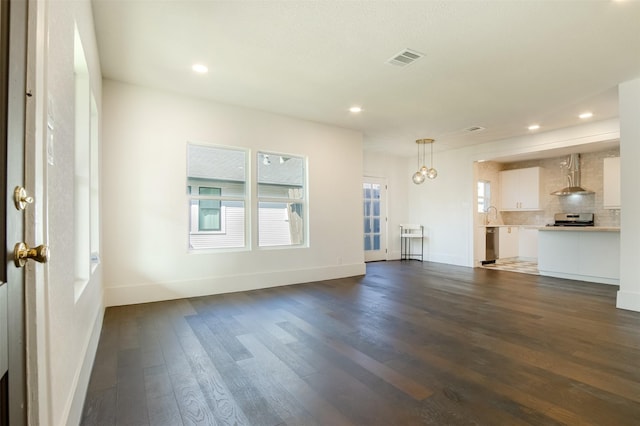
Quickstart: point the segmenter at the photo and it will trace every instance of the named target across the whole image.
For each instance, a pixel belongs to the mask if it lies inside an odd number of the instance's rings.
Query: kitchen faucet
[[[485,211],[486,216],[485,217],[485,223],[487,226],[490,222],[489,213],[492,208],[495,212],[495,213],[494,217],[497,222],[498,216],[498,211],[496,207],[491,205]]]

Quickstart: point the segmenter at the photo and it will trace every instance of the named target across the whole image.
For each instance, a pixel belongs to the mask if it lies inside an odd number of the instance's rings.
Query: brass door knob
[[[33,248],[29,248],[25,243],[21,242],[17,243],[14,249],[14,262],[17,267],[23,267],[26,263],[27,259],[32,259],[40,263],[46,263],[49,261],[50,257],[49,249],[47,245],[41,245]]]

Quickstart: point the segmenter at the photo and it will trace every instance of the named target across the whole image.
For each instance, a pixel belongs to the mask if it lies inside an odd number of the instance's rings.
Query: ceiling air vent
[[[418,52],[410,49],[404,49],[404,50],[395,55],[385,62],[393,65],[401,67],[405,67],[413,63],[424,56],[424,54]]]
[[[474,126],[464,129],[464,131],[468,133],[479,132],[485,130],[485,128],[480,126]]]

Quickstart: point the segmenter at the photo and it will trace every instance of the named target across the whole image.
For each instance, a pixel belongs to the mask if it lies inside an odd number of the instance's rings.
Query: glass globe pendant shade
[[[422,184],[425,180],[425,175],[422,174],[421,171],[417,171],[413,176],[412,179],[415,185],[416,184]]]
[[[425,158],[425,145],[430,143],[431,153],[431,166],[433,163],[433,145],[434,139],[425,138],[416,140],[416,144],[418,145],[418,165],[419,169],[412,177],[413,182],[416,184],[421,184],[427,179],[435,179],[437,175],[436,169],[432,167],[426,167]],[[420,168],[420,163],[422,165]]]

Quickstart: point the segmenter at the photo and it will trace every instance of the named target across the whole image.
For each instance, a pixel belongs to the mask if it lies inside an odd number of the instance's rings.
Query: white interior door
[[[1,1],[0,10],[0,67],[3,71],[0,81],[0,163],[2,167],[0,174],[0,187],[5,194],[0,205],[0,215],[2,234],[6,250],[0,255],[4,265],[0,269],[0,425],[27,425],[24,314],[24,274],[22,269],[15,266],[13,259],[13,246],[24,239],[24,214],[14,202],[14,188],[24,185],[24,151],[26,88],[26,53],[27,1]]]
[[[386,179],[382,178],[369,177],[365,177],[363,183],[364,243],[365,261],[378,261],[387,259],[387,211],[386,202],[387,188]]]

